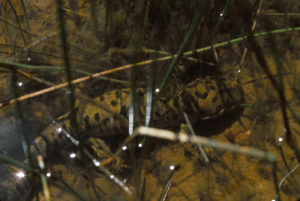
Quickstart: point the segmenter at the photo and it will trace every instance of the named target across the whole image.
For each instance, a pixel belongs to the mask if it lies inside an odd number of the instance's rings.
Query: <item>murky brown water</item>
[[[210,161],[206,164],[196,145],[189,143],[169,142],[158,139],[152,139],[145,155],[138,153],[131,161],[129,151],[124,151],[118,160],[113,162],[106,167],[110,173],[105,174],[97,169],[87,171],[81,163],[75,162],[68,157],[69,150],[64,150],[60,153],[61,159],[51,166],[51,173],[67,183],[84,197],[90,197],[103,200],[165,200],[175,201],[190,200],[206,201],[225,200],[231,201],[244,200],[271,200],[276,198],[271,164],[265,161],[235,153],[204,147]],[[289,32],[274,36],[274,40],[279,52],[282,76],[278,76],[278,68],[271,53],[274,48],[264,37],[256,40],[261,47],[262,53],[253,47],[248,49],[243,62],[242,57],[245,50],[245,41],[216,49],[219,61],[217,63],[213,51],[203,52],[200,57],[195,56],[181,60],[170,82],[183,85],[199,76],[211,73],[212,69],[218,69],[226,79],[239,80],[239,86],[243,89],[244,95],[243,112],[235,115],[229,115],[214,121],[203,121],[193,125],[197,133],[218,141],[252,147],[275,154],[277,158],[277,167],[276,172],[282,200],[298,200],[300,195],[299,187],[300,179],[297,159],[285,140],[285,127],[278,92],[274,88],[256,57],[256,53],[266,60],[267,66],[278,84],[282,78],[286,103],[287,117],[295,146],[299,148],[299,123],[292,113],[299,114],[299,49],[300,41],[298,32]],[[176,1],[169,7],[175,11],[170,12],[157,1],[149,1],[140,7],[133,3],[110,3],[98,2],[96,7],[98,18],[98,36],[95,40],[89,2],[83,1],[68,1],[67,6],[67,28],[69,36],[71,64],[75,68],[92,73],[99,72],[119,66],[156,57],[163,57],[166,53],[175,54],[193,18],[192,11],[196,4]],[[38,1],[24,1],[27,9],[31,32],[48,38],[26,37],[26,46],[18,31],[4,23],[0,30],[1,60],[7,60],[39,66],[62,66],[63,62],[57,29],[55,6],[52,1],[42,0]],[[224,5],[219,2],[211,4],[201,22],[192,42],[187,45],[187,51],[245,35],[247,27],[245,17],[242,13],[247,6],[233,2],[230,12],[219,30],[214,29]],[[48,116],[56,118],[68,111],[65,92],[57,90],[22,102],[25,115],[26,129],[32,141],[49,123]],[[278,3],[263,2],[259,17],[255,18],[257,23],[255,32],[264,32],[271,22],[272,29],[299,26],[299,2],[290,1],[284,6]],[[24,156],[22,152],[18,116],[12,108],[4,107],[1,117],[0,148],[3,153],[22,161]],[[94,79],[77,85],[76,91],[92,98],[113,89],[128,88],[130,79],[130,70],[108,73],[109,77],[127,82],[113,82]],[[25,72],[56,85],[67,80],[63,72],[51,71],[40,71],[32,69]],[[14,97],[9,87],[11,83],[11,71],[4,69],[1,73],[0,102],[4,102]],[[30,79],[19,76],[18,82],[25,84],[18,88],[20,95],[25,95],[47,87],[47,83],[42,84]],[[61,190],[50,183],[51,200],[76,200],[66,189]],[[1,193],[5,193],[5,188],[9,189],[14,180],[5,167],[1,165]],[[103,160],[109,158],[116,149],[112,144],[119,144],[125,139],[116,138],[114,143],[109,139],[103,147]],[[138,67],[136,79],[140,86],[148,86],[144,78],[150,78],[150,67]],[[158,62],[155,79],[159,83],[167,71],[170,61]],[[16,24],[13,13],[6,2],[1,2],[3,16]],[[18,14],[23,17],[21,9],[17,1],[11,1],[15,7]],[[147,20],[143,21],[140,13],[150,12]],[[34,41],[38,42],[28,49],[20,52],[20,47],[25,48]],[[133,53],[136,46],[148,49]],[[163,52],[150,55],[152,48]],[[178,72],[178,69],[191,67],[184,73]],[[254,6],[253,10],[248,9],[252,16],[258,9]],[[78,73],[74,73],[74,79],[84,75]],[[177,167],[176,171],[170,170],[170,166]],[[44,200],[42,191],[39,199]],[[93,193],[93,183],[97,194]],[[288,177],[286,174],[295,169]],[[218,34],[213,36],[213,30]],[[278,142],[281,137],[284,142]]]

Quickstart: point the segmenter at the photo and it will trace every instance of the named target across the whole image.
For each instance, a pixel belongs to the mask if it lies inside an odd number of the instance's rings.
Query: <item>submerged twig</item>
[[[172,167],[175,169],[171,169],[170,175],[169,175],[168,179],[167,179],[163,189],[159,198],[158,201],[165,201],[166,198],[169,190],[171,186],[172,180],[173,177],[175,172],[178,168],[179,167]]]
[[[262,151],[254,148],[236,145],[236,144],[220,142],[208,138],[197,136],[189,136],[185,133],[181,133],[177,134],[171,131],[163,129],[159,129],[150,127],[145,127],[141,126],[136,128],[133,135],[127,137],[126,139],[119,148],[113,155],[112,157],[102,162],[103,167],[108,164],[114,160],[122,151],[122,147],[128,144],[138,135],[147,136],[156,138],[160,138],[172,141],[178,141],[184,143],[188,142],[191,143],[199,144],[203,146],[211,147],[217,149],[225,151],[230,151],[235,153],[242,154],[260,159],[266,160],[273,163],[277,161],[276,156],[272,153]]]
[[[196,136],[196,134],[187,115],[185,111],[184,114],[185,121],[187,122],[187,125],[191,133],[195,138]],[[208,163],[209,163],[209,160],[206,154],[204,149],[203,148],[200,144],[197,144],[198,147],[200,152],[203,157],[205,162]]]
[[[278,188],[279,186],[279,190],[280,189],[283,182],[300,166],[300,163],[297,164],[297,165],[284,176],[280,182]]]
[[[210,147],[221,150],[228,151],[229,151],[254,157],[260,159],[266,160],[273,163],[277,160],[275,155],[271,153],[262,151],[254,148],[236,145],[236,144],[220,142],[211,139],[198,136],[189,136],[185,133],[181,133],[177,134],[173,132],[168,130],[152,128],[144,127],[139,127],[135,130],[135,134],[139,134],[145,136],[153,137],[157,138],[161,138],[173,141],[178,141],[184,143],[188,142],[198,144],[200,144],[204,146]]]
[[[54,32],[47,35],[38,39],[38,40],[32,43],[24,48],[19,52],[16,54],[11,58],[10,59],[10,60],[14,60],[14,59],[19,57],[21,54],[22,53],[28,50],[37,45],[43,41],[48,39],[58,34],[58,30],[57,32]]]

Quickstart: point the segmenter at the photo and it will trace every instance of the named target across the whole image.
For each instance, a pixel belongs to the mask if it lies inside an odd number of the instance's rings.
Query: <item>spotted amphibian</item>
[[[169,128],[179,126],[184,120],[182,113],[183,110],[192,116],[193,122],[200,120],[205,120],[219,117],[226,113],[231,111],[238,107],[242,101],[243,97],[241,90],[235,82],[213,77],[197,78],[188,84],[182,89],[177,89],[175,93],[167,97],[161,96],[155,104],[152,111],[151,126],[163,128]],[[111,91],[99,97],[95,98],[95,102],[99,103],[102,107],[100,108],[92,104],[83,104],[77,103],[77,120],[83,131],[93,129],[97,136],[99,137],[121,133],[128,133],[128,121],[127,123],[130,94],[130,89],[126,88]],[[40,154],[47,158],[53,151],[63,147],[70,141],[77,142],[72,136],[72,130],[70,127],[70,121],[67,114],[58,119],[56,124],[51,125],[42,132],[41,136],[37,138],[31,146],[31,150],[33,154]],[[137,101],[138,105],[137,112],[137,125],[142,125],[144,121],[146,100],[146,94],[144,89],[140,88],[137,91]]]

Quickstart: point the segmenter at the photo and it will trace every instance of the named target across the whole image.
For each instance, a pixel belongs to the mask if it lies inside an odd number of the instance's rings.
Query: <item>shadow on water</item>
[[[207,137],[221,133],[227,128],[228,128],[235,122],[239,119],[243,112],[244,108],[243,107],[239,107],[217,118],[205,120],[199,120],[195,125],[195,130],[197,134],[198,135],[202,136]]]

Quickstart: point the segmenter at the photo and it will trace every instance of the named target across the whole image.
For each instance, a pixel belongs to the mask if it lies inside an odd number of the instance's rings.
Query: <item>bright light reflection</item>
[[[23,86],[23,83],[22,82],[18,82],[17,84],[19,87]]]
[[[236,71],[239,73],[242,71],[239,69]]]
[[[110,179],[114,179],[115,176],[114,175],[110,175]]]
[[[31,58],[29,57],[26,59],[29,61],[31,61]]]
[[[70,156],[70,158],[75,158],[76,156],[76,154],[75,153],[71,153]]]
[[[159,88],[156,88],[155,91],[157,94],[159,92]]]
[[[16,173],[16,177],[21,179],[25,177],[26,176],[24,171],[21,170]]]
[[[139,143],[138,146],[140,148],[144,145],[141,143]]]
[[[122,149],[123,151],[127,150],[127,146],[123,146]]]
[[[95,159],[93,159],[93,161],[94,165],[98,167],[99,165],[100,167],[100,162]]]
[[[277,140],[280,142],[284,141],[283,140],[283,138],[281,137]]]
[[[58,127],[55,129],[57,133],[61,133],[62,132],[62,128],[60,127]]]
[[[46,175],[47,177],[51,177],[51,173],[49,172],[47,172]]]
[[[168,168],[171,170],[174,170],[175,168],[176,167],[172,165]]]

